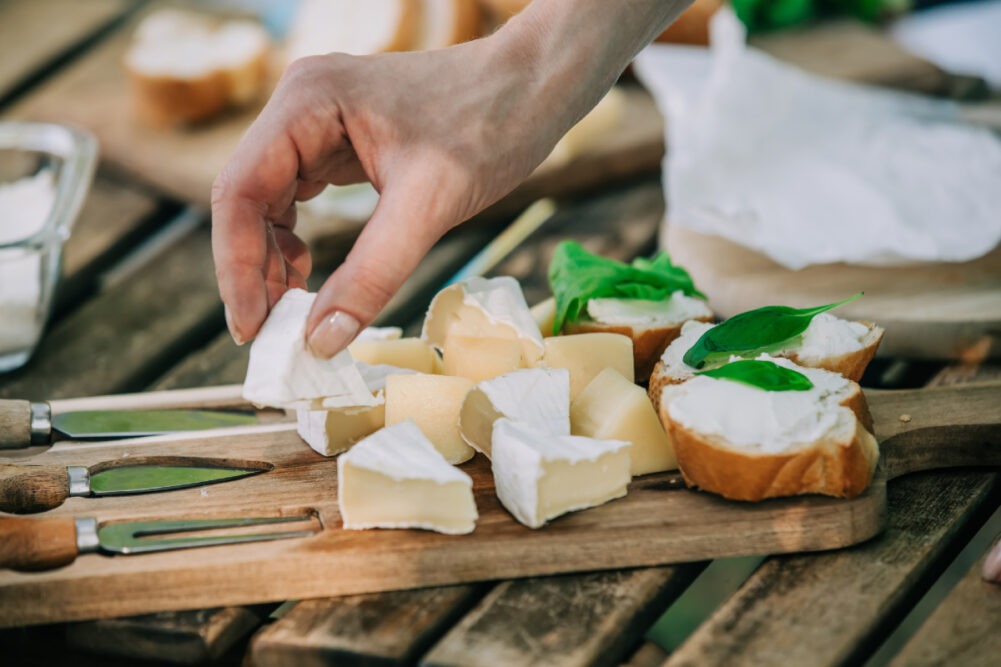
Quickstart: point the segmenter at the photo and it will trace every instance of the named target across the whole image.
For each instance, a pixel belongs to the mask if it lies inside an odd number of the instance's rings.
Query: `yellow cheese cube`
[[[556,310],[555,298],[551,297],[531,307],[530,311],[538,326],[543,337],[549,337],[553,336],[553,328],[555,320]]]
[[[617,371],[630,382],[634,382],[634,370],[632,340],[624,335],[609,333],[587,333],[546,338],[544,342],[545,350],[543,361],[549,368],[567,368],[570,373],[570,395],[572,400],[602,371],[607,368],[612,368]]]
[[[449,335],[445,342],[443,353],[443,367],[446,375],[468,378],[476,382],[492,378],[496,376],[526,367],[524,361],[522,344],[518,339],[474,337],[461,335]]]
[[[671,440],[662,425],[646,392],[611,368],[606,368],[585,387],[570,404],[571,434],[606,440],[630,441],[631,475],[636,476],[678,468]]]
[[[387,377],[385,392],[385,425],[390,426],[412,418],[425,436],[451,465],[470,460],[476,451],[466,443],[461,436],[458,427],[459,412],[466,394],[473,388],[474,382],[466,378],[421,374],[400,374]]]
[[[394,340],[373,340],[357,341],[349,345],[348,349],[354,359],[370,365],[385,364],[401,368],[411,369],[421,373],[434,374],[438,356],[436,351],[426,342],[418,338],[402,338]]]

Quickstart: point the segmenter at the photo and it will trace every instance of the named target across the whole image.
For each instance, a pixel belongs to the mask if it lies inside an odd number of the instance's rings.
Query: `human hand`
[[[295,234],[295,203],[315,196],[328,184],[341,185],[369,180],[380,193],[379,203],[344,262],[322,286],[307,321],[308,342],[315,355],[327,358],[342,350],[364,326],[371,322],[443,233],[482,210],[515,187],[548,155],[559,138],[601,97],[635,53],[685,7],[688,0],[626,0],[619,2],[538,0],[492,36],[444,50],[359,57],[337,54],[300,59],[288,68],[269,101],[214,184],[212,192],[213,250],[221,297],[226,306],[227,323],[237,344],[254,338],[274,303],[291,287],[304,287],[312,265],[306,245]]]
[[[982,568],[982,577],[986,580],[1001,584],[1001,539],[999,539],[989,551]]]

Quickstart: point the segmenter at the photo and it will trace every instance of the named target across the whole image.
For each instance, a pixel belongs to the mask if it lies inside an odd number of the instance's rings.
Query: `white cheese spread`
[[[668,298],[659,301],[634,299],[597,298],[589,300],[587,304],[587,315],[596,322],[604,324],[635,327],[650,327],[672,325],[689,320],[712,317],[712,313],[703,300],[687,296],[680,290],[675,292]]]

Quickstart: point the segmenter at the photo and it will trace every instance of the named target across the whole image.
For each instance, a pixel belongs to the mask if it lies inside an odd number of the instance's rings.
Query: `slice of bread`
[[[420,0],[420,17],[414,49],[427,50],[444,48],[477,38],[481,33],[482,14],[476,0]]]
[[[132,97],[140,116],[153,125],[162,126],[203,121],[229,107],[247,104],[259,97],[267,83],[267,64],[270,46],[269,38],[260,25],[248,20],[222,21],[190,11],[167,9],[151,13],[137,26],[132,43],[123,60],[130,80]]]
[[[617,333],[633,339],[634,371],[636,382],[641,383],[651,378],[651,372],[666,349],[681,333],[683,326],[689,321],[712,322],[713,314],[703,301],[676,293],[671,299],[684,299],[685,307],[659,314],[621,312],[610,313],[607,308],[592,307],[596,302],[605,303],[613,300],[604,299],[588,301],[589,319],[564,325],[564,332],[568,334],[585,333]],[[635,303],[642,304],[651,303],[622,299],[619,303],[626,308]]]
[[[858,384],[827,371],[798,367],[785,359],[770,359],[776,363],[797,370],[813,380],[814,388],[807,391],[768,392],[732,381],[701,376],[665,388],[658,413],[673,442],[680,469],[688,485],[737,500],[754,501],[768,498],[812,493],[851,498],[867,489],[875,470],[879,455],[864,397]]]
[[[289,62],[298,58],[335,52],[359,55],[411,50],[417,42],[420,16],[420,6],[417,0],[303,0],[299,6],[286,44],[286,57]]]
[[[786,358],[804,367],[819,368],[837,373],[857,383],[875,354],[885,331],[876,325],[865,321],[853,322],[841,319],[826,312],[814,317],[806,332],[781,349],[771,352],[770,356]],[[659,404],[661,392],[666,385],[682,382],[692,377],[696,370],[683,362],[683,354],[695,344],[704,333],[715,325],[693,322],[682,327],[680,335],[664,349],[651,374],[648,392],[656,408]],[[848,340],[848,331],[855,331],[855,343]],[[835,332],[844,336],[831,335],[831,327],[836,327]]]

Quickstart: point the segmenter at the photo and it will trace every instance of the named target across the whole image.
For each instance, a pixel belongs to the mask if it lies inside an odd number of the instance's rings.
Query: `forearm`
[[[495,36],[502,56],[513,60],[512,65],[529,71],[534,93],[544,102],[539,106],[558,116],[565,131],[597,103],[639,51],[655,38],[691,4],[692,0],[534,0],[524,11],[509,21]]]

